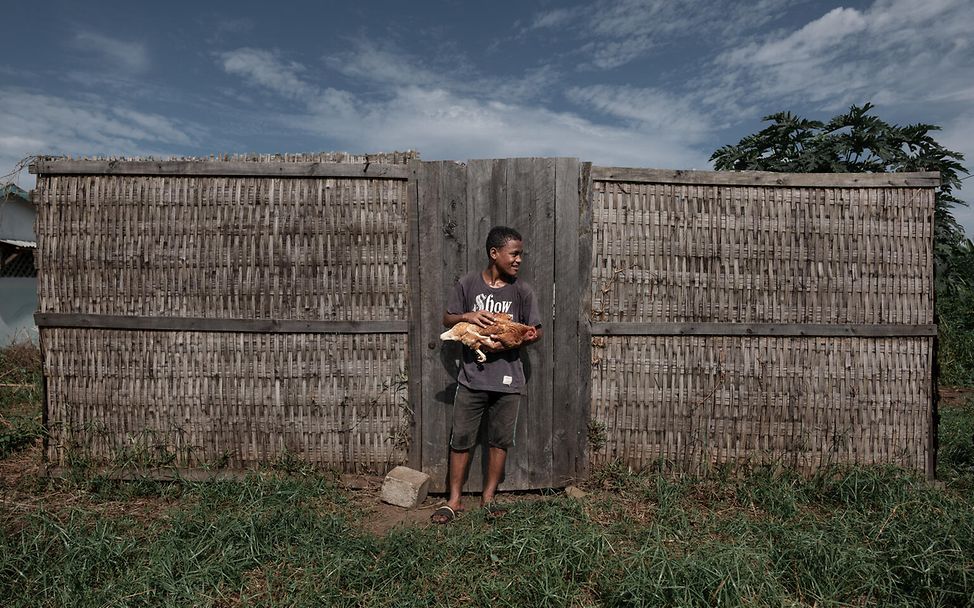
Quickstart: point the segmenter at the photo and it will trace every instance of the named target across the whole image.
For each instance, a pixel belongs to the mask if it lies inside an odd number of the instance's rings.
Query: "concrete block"
[[[389,472],[385,478],[381,490],[381,500],[392,505],[408,508],[414,508],[421,504],[426,498],[430,479],[430,475],[402,466],[398,466]]]
[[[575,486],[567,486],[565,490],[566,495],[572,498],[577,499],[582,499],[586,497],[588,493]]]

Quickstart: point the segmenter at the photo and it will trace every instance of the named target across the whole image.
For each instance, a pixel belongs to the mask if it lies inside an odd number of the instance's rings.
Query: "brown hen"
[[[514,322],[510,314],[500,313],[493,315],[494,321],[490,326],[482,327],[466,322],[460,322],[447,331],[440,334],[440,339],[446,341],[459,341],[476,352],[478,362],[483,362],[487,359],[483,351],[496,352],[518,348],[526,339],[530,339],[537,335],[537,329],[531,326]]]

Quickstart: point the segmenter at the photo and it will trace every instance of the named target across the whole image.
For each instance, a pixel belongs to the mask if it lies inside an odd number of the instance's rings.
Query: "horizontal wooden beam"
[[[230,319],[175,317],[153,317],[52,313],[35,313],[34,317],[37,327],[52,327],[139,330],[186,331],[265,333],[323,333],[328,334],[399,333],[408,334],[408,321],[402,320],[380,321],[333,321],[258,319]]]
[[[703,171],[602,167],[592,166],[592,178],[595,181],[705,185],[751,186],[820,187],[876,188],[881,187],[935,187],[940,185],[940,172],[888,173],[786,173],[755,171]]]
[[[745,336],[820,337],[886,337],[935,336],[938,332],[935,324],[917,325],[896,324],[886,325],[850,324],[773,324],[751,323],[649,323],[627,322],[593,322],[589,328],[592,336],[652,335],[661,336],[699,335],[704,336]]]
[[[174,176],[253,177],[291,177],[360,178],[383,179],[406,179],[408,175],[408,165],[371,163],[286,162],[228,161],[207,160],[193,161],[156,161],[39,159],[30,165],[30,172],[39,175],[109,175]]]

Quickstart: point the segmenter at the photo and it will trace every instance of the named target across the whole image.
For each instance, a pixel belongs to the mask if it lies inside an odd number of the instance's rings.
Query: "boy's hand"
[[[493,324],[495,320],[493,314],[489,312],[481,310],[482,311],[477,311],[466,313],[463,316],[464,321],[475,324],[480,327],[485,327]]]

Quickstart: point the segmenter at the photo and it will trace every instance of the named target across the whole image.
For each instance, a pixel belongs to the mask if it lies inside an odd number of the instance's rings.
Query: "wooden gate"
[[[493,225],[508,225],[521,232],[525,240],[525,263],[520,275],[535,289],[545,334],[544,339],[522,351],[528,390],[521,404],[514,447],[510,452],[501,489],[509,490],[564,486],[584,467],[583,445],[588,417],[588,336],[583,303],[588,297],[590,259],[582,252],[590,249],[590,228],[584,220],[588,205],[580,206],[580,163],[574,158],[523,158],[519,159],[474,160],[465,165],[450,161],[410,163],[412,206],[409,258],[411,262],[410,389],[416,424],[409,461],[432,476],[431,491],[445,490],[452,409],[461,346],[455,342],[441,343],[442,317],[451,288],[466,271],[486,267],[485,237]],[[482,484],[485,445],[476,448],[466,490],[478,490]]]

